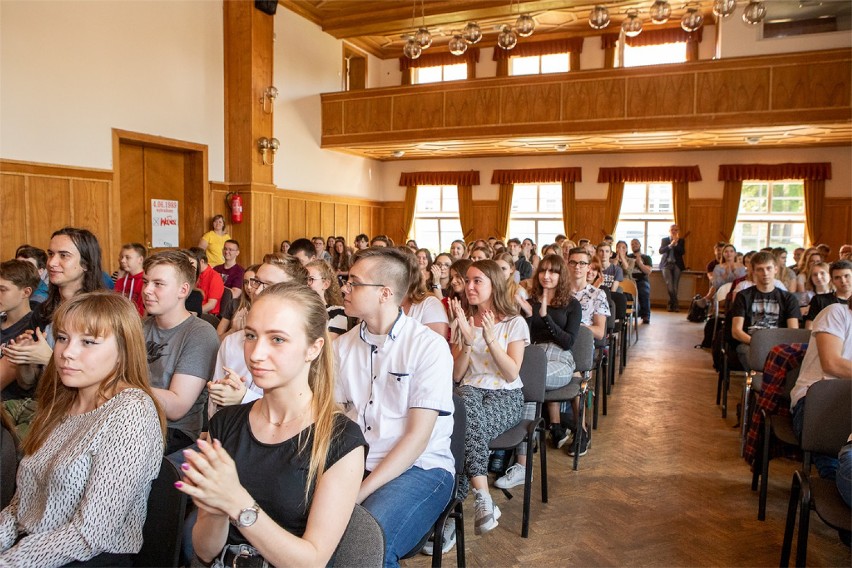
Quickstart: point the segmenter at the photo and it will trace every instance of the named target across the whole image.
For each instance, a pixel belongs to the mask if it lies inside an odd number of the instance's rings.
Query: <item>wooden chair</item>
[[[631,344],[630,337],[632,332],[633,338],[632,344],[638,341],[638,315],[637,311],[638,301],[638,291],[635,281],[626,278],[622,281],[621,286],[627,300],[627,318],[626,331],[627,341],[626,345],[628,348]],[[624,364],[626,365],[626,351],[625,349]]]

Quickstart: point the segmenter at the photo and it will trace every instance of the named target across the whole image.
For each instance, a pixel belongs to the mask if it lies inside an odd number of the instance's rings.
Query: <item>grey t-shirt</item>
[[[151,386],[155,388],[168,389],[174,374],[184,374],[198,377],[204,384],[213,374],[219,344],[216,330],[207,322],[192,315],[172,329],[162,329],[158,328],[153,317],[149,317],[144,323],[144,328]],[[207,389],[202,389],[201,393],[186,415],[177,420],[169,420],[166,426],[182,431],[194,440],[198,438],[203,424],[203,412],[206,405]]]

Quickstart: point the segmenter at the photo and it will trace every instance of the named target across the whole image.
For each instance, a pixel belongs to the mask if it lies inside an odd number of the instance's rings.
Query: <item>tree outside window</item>
[[[623,240],[629,243],[633,239],[638,239],[642,245],[644,252],[650,256],[655,264],[659,263],[661,256],[658,251],[662,238],[668,236],[670,226],[674,223],[672,189],[672,183],[625,183],[621,210],[614,237],[616,241]]]
[[[733,236],[733,244],[741,251],[758,250],[765,247],[782,247],[790,251],[803,245],[805,240],[804,185],[801,180],[787,180],[783,181],[743,181],[739,212]]]

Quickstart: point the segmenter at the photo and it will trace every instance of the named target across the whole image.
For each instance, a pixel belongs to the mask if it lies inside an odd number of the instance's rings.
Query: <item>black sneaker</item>
[[[581,430],[580,434],[579,443],[579,456],[583,456],[587,454],[588,450],[589,440],[589,436],[587,431]],[[574,456],[575,452],[575,446],[573,445],[567,452],[569,456]]]
[[[561,449],[566,444],[573,440],[573,433],[567,429],[558,424],[552,424],[550,428],[550,436],[553,444],[556,449]]]
[[[492,452],[489,461],[489,466],[488,468],[489,472],[498,474],[498,476],[504,475],[508,464],[506,463],[507,451],[503,450],[496,450]]]

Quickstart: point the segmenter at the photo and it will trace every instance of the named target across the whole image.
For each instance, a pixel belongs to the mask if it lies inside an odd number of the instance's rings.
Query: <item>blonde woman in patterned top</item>
[[[520,420],[524,402],[519,375],[525,346],[529,344],[529,329],[525,320],[519,315],[517,304],[507,293],[506,280],[498,264],[491,260],[482,260],[473,263],[467,270],[465,290],[470,310],[465,313],[460,302],[454,299],[450,303],[454,314],[452,336],[454,365],[453,378],[458,383],[457,394],[463,399],[467,416],[467,427],[465,435],[465,469],[475,494],[475,534],[482,534],[495,528],[500,515],[499,507],[494,506],[488,489],[487,474],[490,441]],[[466,482],[461,489],[464,497],[468,488]]]
[[[39,410],[23,447],[24,456],[17,474],[17,491],[10,504],[0,514],[0,565],[51,567],[77,562],[82,566],[131,566],[133,556],[142,546],[147,500],[152,480],[158,476],[164,447],[165,419],[153,396],[148,381],[147,357],[141,322],[134,307],[126,298],[107,292],[94,292],[71,298],[58,309],[53,319],[54,352],[38,387]]]

